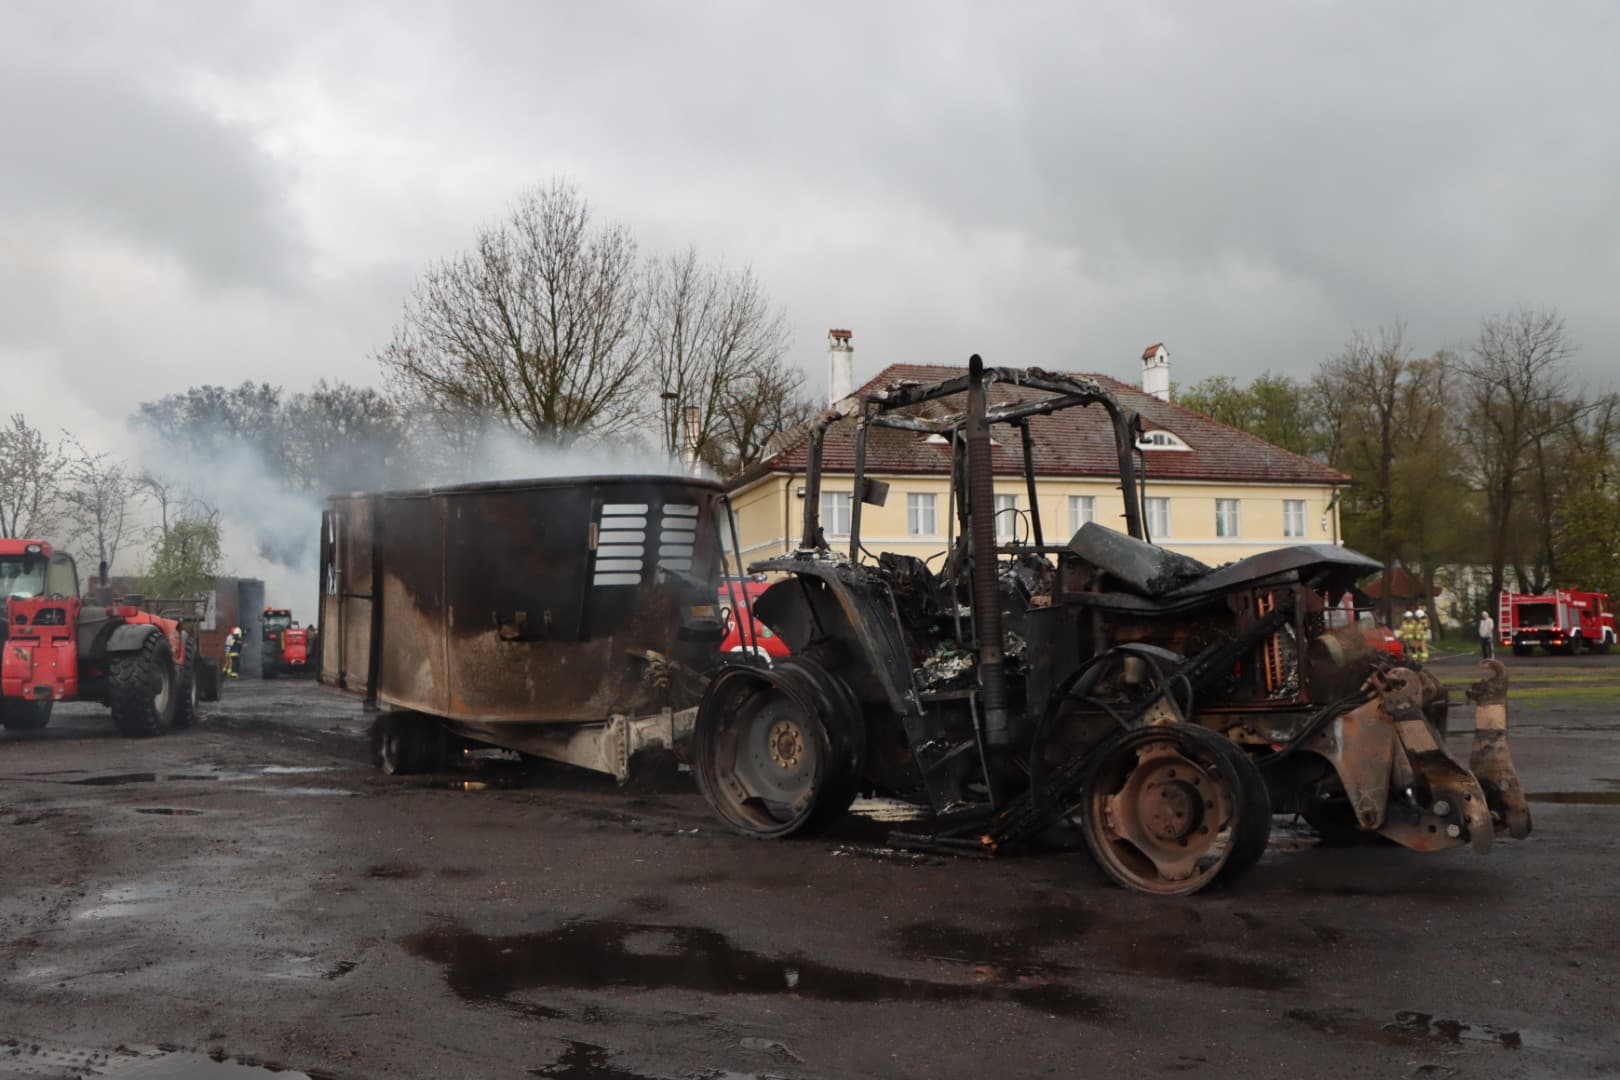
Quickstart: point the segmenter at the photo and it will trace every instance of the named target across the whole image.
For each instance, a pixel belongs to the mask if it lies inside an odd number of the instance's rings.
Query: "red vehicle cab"
[[[725,620],[725,635],[719,647],[723,653],[751,653],[767,661],[772,661],[788,656],[790,651],[783,640],[752,614],[753,604],[772,584],[761,575],[747,578],[732,578],[721,583],[717,598]]]

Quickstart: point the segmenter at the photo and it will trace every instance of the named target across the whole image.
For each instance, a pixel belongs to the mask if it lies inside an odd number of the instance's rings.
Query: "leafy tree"
[[[1221,375],[1211,376],[1176,394],[1177,403],[1200,412],[1226,425],[1249,433],[1303,456],[1319,456],[1326,450],[1321,413],[1322,405],[1309,386],[1288,376],[1267,371],[1244,386],[1231,376]]]
[[[221,532],[217,520],[183,518],[172,523],[155,545],[147,575],[147,586],[154,595],[162,597],[187,597],[210,591],[222,563]]]

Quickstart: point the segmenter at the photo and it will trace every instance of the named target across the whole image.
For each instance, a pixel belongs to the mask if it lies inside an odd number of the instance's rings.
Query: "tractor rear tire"
[[[162,733],[173,725],[178,704],[177,679],[171,649],[165,637],[154,629],[135,651],[113,654],[108,661],[108,696],[114,723],[119,732],[127,737],[151,737]]]
[[[199,697],[202,702],[219,702],[220,692],[222,681],[222,674],[218,660],[200,656],[197,661],[196,676],[199,689]]]
[[[183,635],[184,661],[177,672],[176,687],[177,702],[173,725],[176,730],[191,728],[201,716],[197,659],[194,642],[189,635]]]
[[[54,703],[50,701],[0,700],[0,724],[6,731],[33,731],[45,728],[50,720]]]

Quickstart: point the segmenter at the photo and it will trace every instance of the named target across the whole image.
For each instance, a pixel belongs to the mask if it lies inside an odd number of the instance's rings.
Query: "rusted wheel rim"
[[[737,741],[734,776],[751,797],[759,801],[773,818],[785,820],[798,813],[813,793],[819,759],[817,740],[811,735],[813,720],[799,701],[779,689],[773,689],[764,695],[756,708],[738,718]]]
[[[1233,849],[1240,780],[1217,749],[1179,725],[1136,730],[1098,750],[1101,756],[1088,781],[1081,811],[1088,844],[1106,871],[1120,883],[1142,892],[1185,895],[1205,887],[1219,875]]]

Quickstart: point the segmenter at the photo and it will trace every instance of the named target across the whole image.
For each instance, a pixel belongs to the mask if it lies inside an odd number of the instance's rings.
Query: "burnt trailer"
[[[627,778],[639,754],[670,752],[688,733],[724,628],[715,600],[723,575],[729,517],[720,485],[692,477],[636,475],[527,480],[332,496],[323,516],[319,678],[325,684],[361,694],[378,710],[374,743],[380,767],[390,774],[434,770],[455,736]]]

